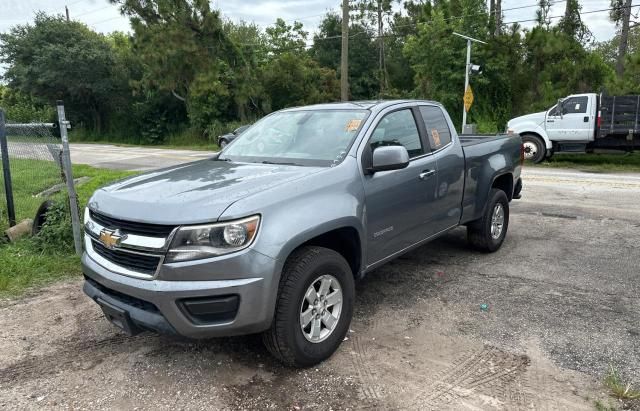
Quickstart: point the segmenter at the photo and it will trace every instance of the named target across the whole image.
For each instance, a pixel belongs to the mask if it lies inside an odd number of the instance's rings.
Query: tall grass
[[[46,284],[61,278],[81,275],[79,260],[73,251],[70,232],[66,231],[60,235],[61,227],[57,226],[48,231],[47,236],[22,239],[14,243],[4,243],[0,241],[0,296],[19,294],[29,287]],[[33,218],[37,208],[44,198],[33,199],[33,195],[61,181],[59,177],[41,173],[37,170],[46,170],[41,160],[12,159],[12,167],[14,186],[14,196],[17,218]],[[91,195],[96,189],[111,182],[133,174],[133,172],[99,169],[84,165],[73,165],[74,177],[88,176],[91,180],[77,188],[80,206],[82,210]],[[57,222],[70,230],[68,213],[58,213],[59,217]],[[66,208],[67,198],[62,194],[53,197],[57,204]],[[4,211],[0,217],[0,228],[3,232],[8,225],[7,217]]]

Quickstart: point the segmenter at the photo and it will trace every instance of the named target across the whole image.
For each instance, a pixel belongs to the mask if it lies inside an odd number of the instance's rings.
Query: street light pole
[[[477,42],[483,44],[487,44],[486,42],[467,36],[461,34],[456,32],[453,32],[454,35],[461,37],[467,40],[467,51],[466,55],[465,76],[465,84],[464,93],[466,93],[469,86],[469,77],[471,69],[471,49],[472,41]],[[467,111],[463,106],[463,116],[461,134],[463,133],[466,125]]]

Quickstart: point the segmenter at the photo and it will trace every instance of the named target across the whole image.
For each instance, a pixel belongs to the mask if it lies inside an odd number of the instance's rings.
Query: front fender
[[[330,168],[302,179],[278,186],[246,198],[231,205],[224,213],[222,219],[233,219],[254,214],[261,214],[261,221],[257,236],[252,248],[256,251],[283,262],[296,247],[317,236],[339,228],[349,227],[356,230],[360,239],[361,253],[366,237],[366,230],[364,224],[364,191],[355,159],[348,156],[340,166]]]
[[[531,121],[527,121],[522,123],[511,125],[510,128],[515,134],[521,135],[529,134],[533,134],[537,135],[543,139],[545,143],[547,149],[552,149],[553,145],[547,134],[545,129],[539,124]]]

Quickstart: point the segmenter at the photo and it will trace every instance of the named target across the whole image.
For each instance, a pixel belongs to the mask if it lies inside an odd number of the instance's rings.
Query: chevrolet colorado
[[[354,305],[354,280],[402,254],[464,224],[470,244],[485,252],[496,251],[503,243],[509,225],[509,201],[520,196],[523,153],[519,135],[458,136],[444,107],[432,101],[387,101],[337,103],[286,109],[264,117],[212,158],[131,177],[94,192],[85,212],[84,292],[99,304],[108,320],[131,335],[146,330],[198,338],[259,333],[272,354],[290,366],[308,366],[326,359],[337,349],[348,331]]]

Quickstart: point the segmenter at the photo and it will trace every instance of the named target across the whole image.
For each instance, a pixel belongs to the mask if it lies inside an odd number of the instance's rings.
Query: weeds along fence
[[[12,233],[29,231],[35,235],[43,226],[52,208],[64,203],[64,211],[68,214],[71,224],[76,252],[81,253],[82,249],[79,210],[72,172],[67,132],[69,125],[65,117],[64,107],[60,101],[57,106],[58,121],[54,123],[31,122],[27,123],[17,123],[5,118],[5,112],[0,107],[0,147],[2,163],[2,172],[0,176],[0,187],[3,191],[0,197],[0,234],[4,233],[11,239]]]

